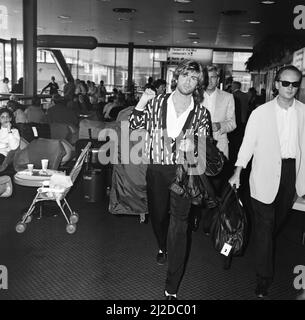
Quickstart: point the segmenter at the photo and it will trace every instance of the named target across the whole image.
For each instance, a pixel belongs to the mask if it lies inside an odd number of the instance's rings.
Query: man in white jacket
[[[231,132],[236,128],[235,111],[235,104],[233,95],[217,88],[219,80],[218,70],[216,66],[212,65],[207,67],[209,82],[207,87],[204,92],[204,99],[202,105],[209,110],[212,124],[213,137],[217,142],[218,149],[223,152],[227,159],[229,159],[229,145],[227,133]],[[196,231],[199,225],[199,220],[202,220],[203,230],[207,236],[210,232],[210,228],[212,220],[213,211],[206,208],[201,209],[197,208],[193,208],[190,216],[192,229]],[[228,163],[226,163],[221,173],[214,177],[210,177],[210,180],[214,188],[217,195],[220,196],[224,183],[232,173],[229,169],[233,167],[233,162],[231,167]]]
[[[257,279],[255,294],[260,298],[267,296],[269,287],[272,281],[274,273],[273,256],[274,236],[285,220],[289,211],[292,207],[296,191],[299,196],[305,195],[305,105],[294,98],[300,86],[302,74],[295,66],[285,66],[278,71],[275,77],[275,86],[279,94],[275,99],[260,106],[252,112],[247,124],[243,141],[238,154],[235,173],[229,180],[230,184],[239,187],[241,170],[245,168],[252,157],[252,168],[249,181],[252,206],[254,211],[255,241],[255,264]]]

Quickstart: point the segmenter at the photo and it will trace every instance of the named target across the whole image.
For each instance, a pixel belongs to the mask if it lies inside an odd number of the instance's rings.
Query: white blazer
[[[281,156],[280,145],[277,126],[276,115],[276,109],[277,105],[275,101],[276,98],[260,106],[253,111],[250,116],[247,124],[243,141],[238,154],[238,158],[235,165],[245,167],[253,155],[252,168],[250,178],[250,192],[252,197],[266,204],[273,203],[279,188],[281,172]],[[299,101],[295,100],[295,106],[297,111],[298,125],[296,164],[296,190],[299,197],[305,195],[305,105]]]
[[[224,154],[228,159],[229,151],[227,133],[231,132],[236,128],[235,111],[235,106],[234,99],[233,95],[227,92],[220,90],[216,88],[215,106],[214,107],[213,118],[210,120],[213,122],[220,122],[220,130],[216,132],[213,132],[213,137],[217,142],[217,146]]]

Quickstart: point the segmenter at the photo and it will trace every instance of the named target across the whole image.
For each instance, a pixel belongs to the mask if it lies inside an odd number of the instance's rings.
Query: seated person
[[[13,112],[15,123],[27,123],[28,121],[26,116],[24,112],[25,107],[21,104],[18,101],[18,97],[14,94],[10,96],[10,99],[7,104],[7,108],[11,111]]]
[[[115,120],[116,116],[121,109],[124,109],[126,106],[125,98],[123,93],[120,90],[117,96],[114,100],[113,102],[110,102],[105,105],[103,111],[103,116],[104,120]],[[114,116],[111,112],[115,107],[117,110],[117,111]]]
[[[54,123],[63,123],[71,126],[77,128],[79,124],[79,121],[74,111],[67,107],[66,101],[61,96],[57,94],[52,97],[53,106],[49,108],[47,114],[48,122],[49,124]]]
[[[47,118],[41,106],[41,102],[39,98],[35,97],[32,101],[32,105],[28,106],[26,110],[25,109],[25,114],[28,120],[28,122],[37,123],[47,123]]]
[[[12,128],[12,122],[11,124],[13,117],[12,112],[6,108],[4,108],[0,110],[0,164],[2,164],[6,157],[8,153],[12,150],[13,150],[17,149],[20,143],[20,137],[18,129]]]

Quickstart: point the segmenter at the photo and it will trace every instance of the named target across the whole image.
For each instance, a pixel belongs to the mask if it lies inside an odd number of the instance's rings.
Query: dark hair
[[[153,86],[156,90],[158,88],[162,85],[166,85],[166,81],[162,79],[156,79],[158,80],[154,81]]]
[[[280,76],[281,76],[283,72],[289,70],[289,71],[293,71],[299,76],[299,80],[300,82],[302,78],[302,74],[300,70],[296,67],[292,65],[286,65],[288,66],[281,67],[277,72],[275,76],[274,81],[278,81],[280,80]]]
[[[241,82],[237,81],[233,81],[232,84],[232,85],[237,87],[238,90],[242,89],[241,88]]]
[[[7,108],[1,108],[0,111],[0,116],[4,113],[8,113],[10,118],[11,118],[11,123],[13,128],[14,126],[14,115],[12,111]],[[1,128],[1,123],[0,126]]]
[[[217,66],[213,65],[208,65],[207,67],[207,71],[210,72],[216,72],[218,77],[219,73]]]
[[[183,60],[178,66],[174,72],[173,77],[177,80],[179,76],[187,71],[192,71],[198,73],[199,77],[198,78],[198,83],[193,93],[193,97],[195,101],[195,103],[201,103],[203,100],[203,92],[206,88],[208,85],[208,73],[206,67],[204,67],[198,62],[194,60]]]

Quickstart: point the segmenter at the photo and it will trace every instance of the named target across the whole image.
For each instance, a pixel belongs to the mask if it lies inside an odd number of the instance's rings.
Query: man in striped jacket
[[[201,104],[204,90],[208,82],[208,73],[198,62],[191,60],[184,60],[176,69],[174,74],[177,84],[175,91],[170,94],[155,96],[155,92],[150,89],[146,89],[130,117],[130,128],[133,130],[141,128],[146,130],[146,149],[149,163],[146,176],[147,186],[148,208],[152,223],[154,233],[157,239],[159,250],[157,257],[157,263],[161,265],[166,263],[168,256],[168,268],[165,289],[166,299],[171,300],[177,299],[177,292],[183,273],[187,247],[187,236],[188,216],[191,205],[191,199],[179,196],[169,189],[176,175],[176,169],[181,155],[188,151],[198,155],[198,139],[211,134],[211,126],[209,113]]]

